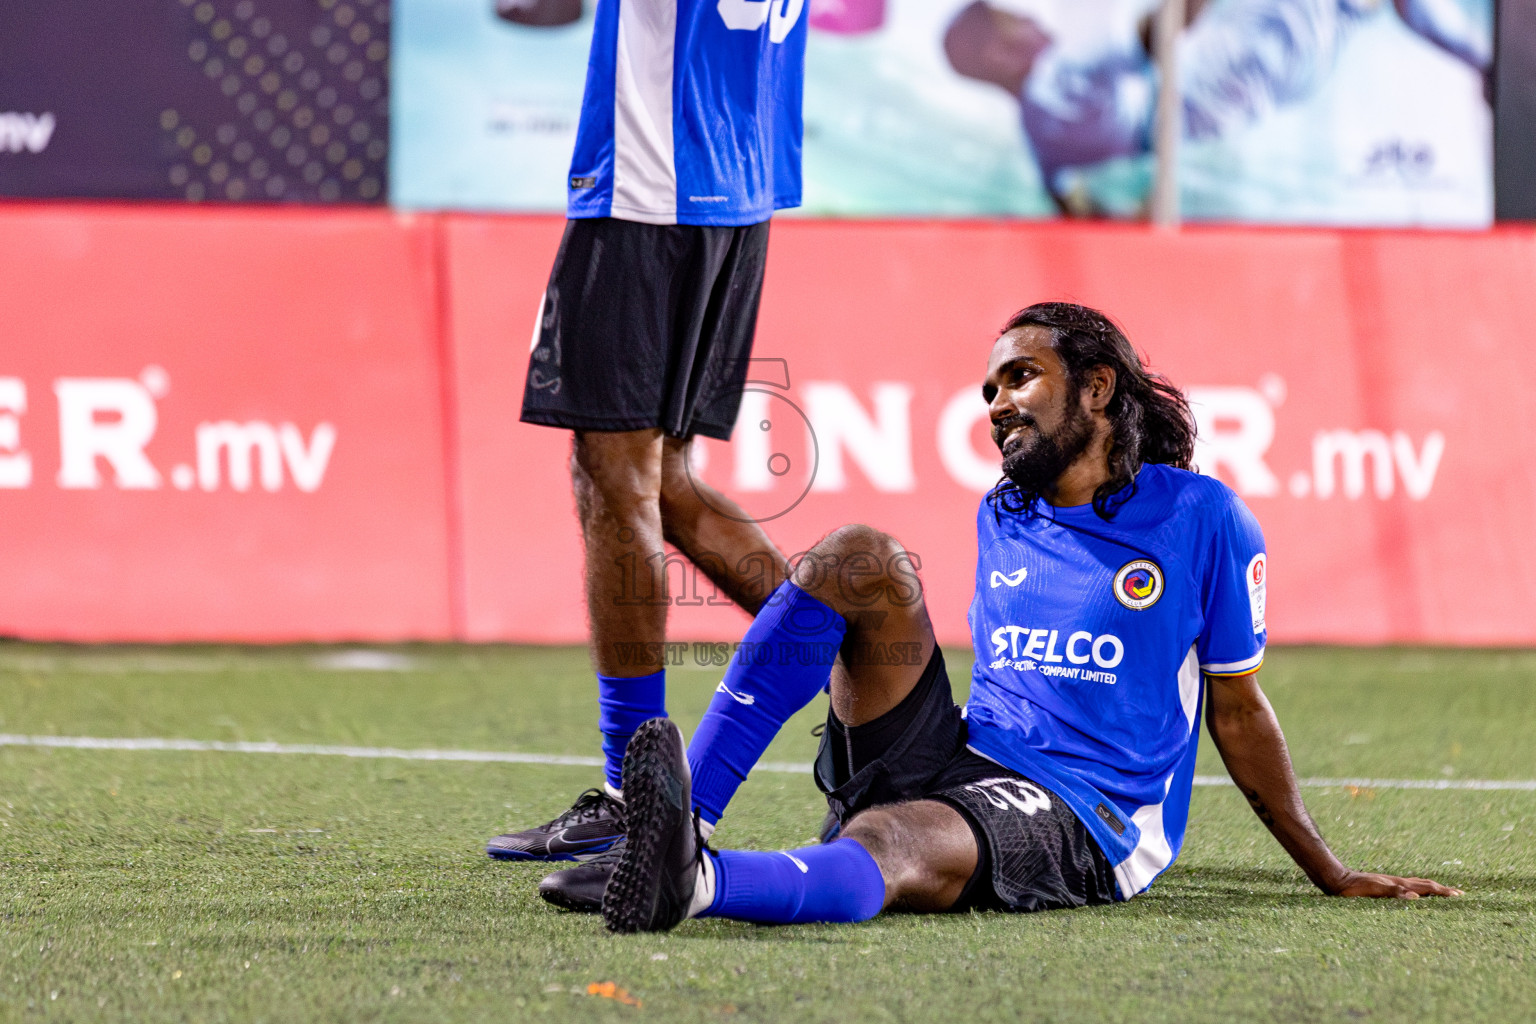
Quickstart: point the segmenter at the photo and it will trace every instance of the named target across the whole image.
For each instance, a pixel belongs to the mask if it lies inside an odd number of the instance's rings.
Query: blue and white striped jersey
[[[807,0],[599,0],[581,115],[568,185],[568,217],[610,217],[646,223],[738,226],[766,221],[775,209],[800,205],[801,189],[802,101],[807,20],[803,15]]]
[[[1036,518],[997,512],[984,502],[978,518],[978,567],[970,620],[976,658],[966,715],[970,749],[1053,789],[1072,807],[1113,865],[1122,900],[1143,890],[1178,856],[1188,817],[1203,693],[1202,674],[1239,675],[1258,669],[1265,646],[1266,559],[1262,532],[1242,501],[1220,481],[1161,465],[1145,465],[1137,477],[1137,493],[1107,522],[1088,507],[1044,507]]]

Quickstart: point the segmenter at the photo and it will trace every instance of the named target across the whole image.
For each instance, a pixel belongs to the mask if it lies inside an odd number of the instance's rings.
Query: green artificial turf
[[[1305,798],[1334,847],[1355,866],[1429,875],[1468,890],[1462,899],[1372,903],[1328,899],[1313,891],[1230,788],[1196,788],[1184,856],[1147,894],[1120,906],[1038,915],[887,916],[863,925],[760,928],[720,921],[688,922],[670,935],[612,938],[596,918],[553,911],[533,893],[542,867],[489,862],[480,850],[486,836],[546,819],[599,778],[594,768],[220,753],[71,750],[0,746],[0,1020],[253,1020],[1204,1021],[1527,1021],[1536,1015],[1536,792],[1308,788]],[[333,648],[82,648],[0,644],[0,733],[158,737],[595,754],[594,686],[579,650],[400,646],[404,671],[337,671],[321,667]],[[1304,777],[1536,779],[1536,654],[1279,648],[1263,676]],[[717,835],[717,844],[769,849],[809,842],[822,808],[808,775],[761,773],[750,778]],[[693,669],[672,673],[672,707],[686,729],[696,723],[718,675]],[[804,762],[813,751],[816,706],[791,721],[767,758]],[[963,692],[967,656],[951,653],[951,670]],[[1200,770],[1221,772],[1206,740]]]

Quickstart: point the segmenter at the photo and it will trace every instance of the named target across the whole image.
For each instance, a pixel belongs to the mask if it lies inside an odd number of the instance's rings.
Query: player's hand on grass
[[[1463,895],[1462,891],[1444,885],[1433,880],[1421,878],[1403,878],[1389,875],[1350,871],[1333,890],[1332,895],[1346,897],[1417,899],[1426,895],[1449,897]]]

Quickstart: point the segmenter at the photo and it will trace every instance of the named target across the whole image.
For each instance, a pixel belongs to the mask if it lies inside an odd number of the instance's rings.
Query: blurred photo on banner
[[[1132,218],[1143,216],[1152,177],[1152,116],[1160,83],[1148,50],[1153,0],[805,0],[812,30],[807,61],[804,216],[1056,216]],[[1184,128],[1179,167],[1185,217],[1268,223],[1479,227],[1492,220],[1492,121],[1487,98],[1493,0],[1187,0],[1187,24],[1179,43]],[[596,0],[395,0],[391,199],[407,208],[561,212]],[[798,0],[720,0],[724,4],[802,3]]]
[[[51,0],[0,0],[0,196],[26,197],[378,204],[386,201],[388,128],[390,0]]]
[[[1189,0],[1177,55],[1182,124],[1179,171],[1182,207],[1193,218],[1290,223],[1481,226],[1491,222],[1491,113],[1486,99],[1491,59],[1491,1],[1479,0]],[[1149,53],[1150,19],[1159,5],[1143,0],[974,0],[954,14],[944,36],[945,53],[954,71],[1017,99],[1019,119],[1051,196],[1066,214],[1132,217],[1141,214],[1151,185],[1153,116],[1160,84]]]

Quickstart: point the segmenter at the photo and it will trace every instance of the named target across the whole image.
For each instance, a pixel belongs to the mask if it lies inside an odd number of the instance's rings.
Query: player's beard
[[[1087,449],[1093,438],[1092,419],[1076,400],[1076,395],[1069,395],[1066,402],[1066,414],[1061,424],[1050,434],[1039,429],[1038,421],[1028,414],[1008,418],[994,425],[993,436],[1001,451],[1009,431],[1021,424],[1031,428],[1018,447],[1004,453],[1002,472],[1018,489],[1025,508],[1032,506]]]

